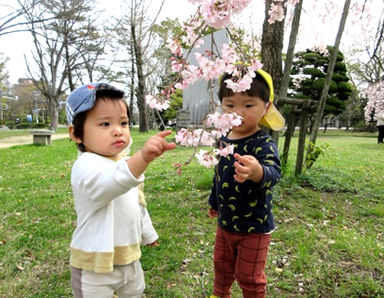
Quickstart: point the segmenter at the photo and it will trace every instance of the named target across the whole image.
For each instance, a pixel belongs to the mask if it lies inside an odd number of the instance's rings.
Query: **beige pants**
[[[114,266],[114,271],[107,273],[97,273],[72,267],[71,270],[71,283],[75,298],[112,298],[115,292],[119,298],[128,297],[132,298],[137,297],[141,297],[145,288],[145,284],[143,272],[139,260],[130,264],[121,266]]]

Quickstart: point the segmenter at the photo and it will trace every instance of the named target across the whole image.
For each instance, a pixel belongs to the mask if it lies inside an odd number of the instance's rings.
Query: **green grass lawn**
[[[277,228],[272,237],[267,266],[268,297],[384,297],[384,146],[376,144],[375,135],[330,131],[324,135],[320,132],[318,142],[331,144],[325,155],[320,157],[312,169],[297,177],[293,176],[296,139],[294,139],[288,165],[281,183],[275,188],[274,207]],[[23,145],[0,150],[0,297],[71,297],[69,265],[69,245],[75,225],[75,216],[70,181],[70,171],[77,154],[74,143],[66,139],[54,141],[50,146]],[[206,297],[211,293],[213,275],[212,258],[215,229],[215,221],[207,217],[207,202],[213,172],[192,162],[179,177],[171,164],[185,161],[193,153],[191,149],[179,148],[158,158],[146,172],[145,191],[149,209],[154,225],[160,236],[160,246],[152,248],[144,247],[142,260],[147,286],[145,297]],[[151,133],[140,134],[133,130],[133,151],[137,150]],[[236,284],[233,291],[233,297],[242,297]]]

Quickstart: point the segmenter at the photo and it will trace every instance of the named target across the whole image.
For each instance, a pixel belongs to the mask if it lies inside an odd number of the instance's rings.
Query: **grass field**
[[[266,271],[268,280],[268,297],[384,297],[384,146],[376,144],[375,134],[356,134],[340,131],[330,131],[324,136],[321,132],[317,143],[330,143],[325,155],[320,157],[312,169],[297,177],[293,177],[295,138],[291,151],[290,160],[281,183],[275,188],[274,207],[277,229],[273,232]],[[71,297],[69,266],[69,244],[75,224],[75,215],[70,184],[70,171],[77,154],[74,144],[67,139],[53,141],[51,146],[24,145],[0,150],[0,297]],[[213,171],[202,168],[194,162],[184,169],[182,175],[178,176],[171,164],[185,161],[193,151],[180,147],[156,160],[146,172],[145,190],[149,209],[154,225],[160,236],[160,246],[152,248],[144,247],[142,260],[147,286],[145,297],[207,297],[212,291],[212,261],[215,221],[207,217],[207,203]],[[134,142],[133,151],[137,150],[151,133],[141,134],[133,130]],[[233,291],[233,297],[242,297],[236,284]]]

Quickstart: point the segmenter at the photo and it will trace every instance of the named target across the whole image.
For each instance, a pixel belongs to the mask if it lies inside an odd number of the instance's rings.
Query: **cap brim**
[[[285,125],[285,119],[271,101],[267,108],[266,114],[263,117],[260,121],[260,125],[261,124],[273,130],[278,131],[282,129]]]

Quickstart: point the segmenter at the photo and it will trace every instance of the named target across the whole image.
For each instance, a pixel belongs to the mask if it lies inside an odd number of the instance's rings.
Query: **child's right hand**
[[[176,143],[168,143],[164,138],[172,133],[172,131],[163,131],[154,136],[150,137],[144,145],[142,149],[134,154],[132,157],[127,159],[127,163],[130,170],[133,175],[137,178],[143,173],[149,164],[151,162],[157,157],[164,153],[165,151],[170,150],[176,148]]]
[[[164,131],[148,139],[141,151],[143,159],[148,163],[152,161],[157,157],[164,153],[165,151],[173,149],[176,147],[176,143],[168,143],[165,139],[166,136],[171,134],[173,132],[168,130],[169,131]]]

